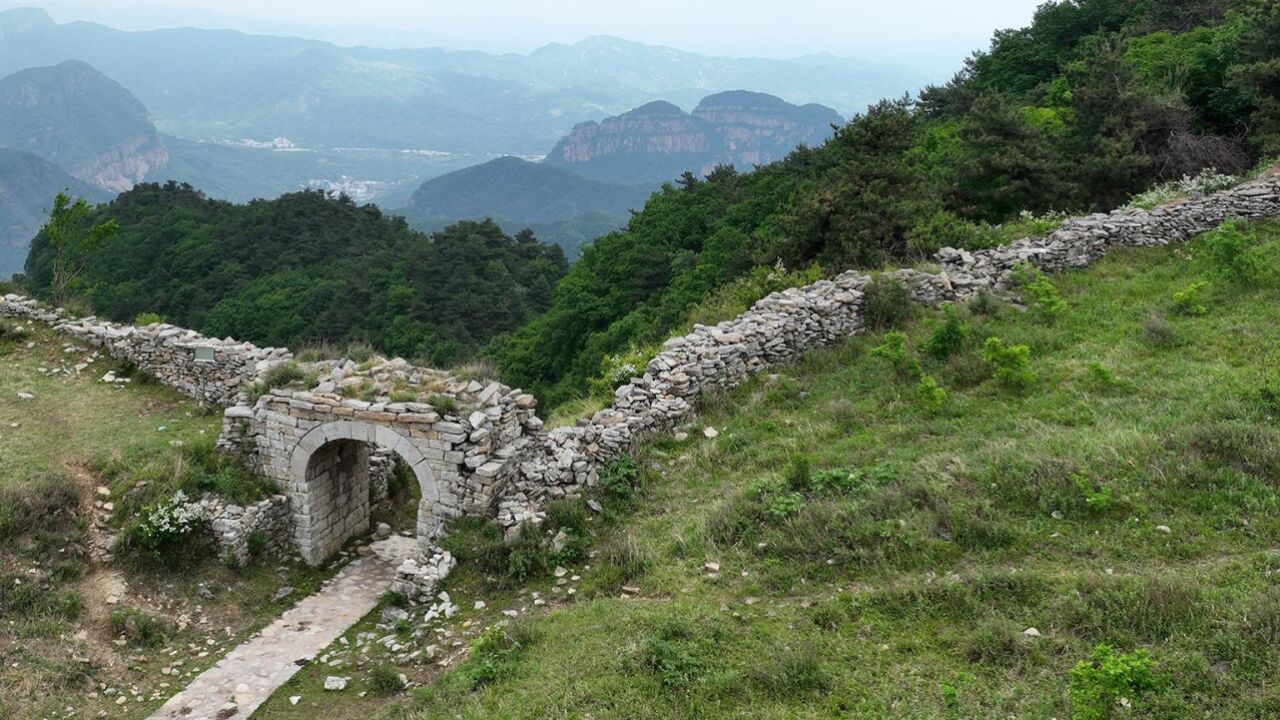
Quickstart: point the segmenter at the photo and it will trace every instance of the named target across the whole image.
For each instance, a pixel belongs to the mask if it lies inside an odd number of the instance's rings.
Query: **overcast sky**
[[[52,0],[47,6],[57,20],[89,19],[131,29],[181,25],[220,27],[263,32],[284,29],[333,41],[385,45],[451,45],[482,49],[527,51],[548,42],[572,42],[589,35],[606,34],[703,53],[784,57],[823,52],[852,57],[901,60],[919,55],[925,63],[929,55],[984,46],[994,29],[1026,25],[1039,0],[449,0],[101,0]],[[0,5],[39,4],[39,0],[0,0]]]

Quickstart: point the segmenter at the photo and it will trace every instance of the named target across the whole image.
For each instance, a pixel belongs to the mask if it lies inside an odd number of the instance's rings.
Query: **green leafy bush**
[[[916,387],[916,395],[927,412],[934,414],[940,413],[944,409],[948,395],[946,390],[942,388],[932,376],[923,375]]]
[[[1108,720],[1113,717],[1115,707],[1123,697],[1132,701],[1153,690],[1158,686],[1158,679],[1154,671],[1155,659],[1142,648],[1127,654],[1117,654],[1113,648],[1104,644],[1096,647],[1089,659],[1078,663],[1070,672],[1070,693],[1073,720]]]
[[[159,314],[152,312],[140,312],[134,317],[133,324],[137,326],[146,326],[156,324],[164,323],[165,319]]]
[[[401,679],[398,670],[392,665],[383,663],[374,667],[370,674],[368,683],[372,694],[381,697],[386,697],[402,691],[405,685]]]
[[[206,533],[209,520],[207,512],[200,503],[189,501],[184,492],[178,491],[170,500],[146,508],[138,520],[123,533],[122,546],[129,552],[170,567],[179,567],[190,563],[194,557],[208,550]]]
[[[872,329],[883,329],[900,326],[917,315],[917,306],[909,289],[899,281],[880,274],[871,280],[864,292],[864,317],[867,326]]]
[[[606,498],[617,501],[626,502],[632,499],[636,491],[639,478],[639,471],[632,456],[628,453],[624,453],[598,471],[598,482],[597,486]]]
[[[441,415],[445,415],[455,413],[458,407],[457,400],[453,396],[445,395],[433,395],[428,399],[427,403]]]
[[[1025,345],[1008,346],[1001,339],[993,337],[987,339],[982,352],[983,361],[988,365],[995,380],[1008,389],[1019,391],[1027,390],[1034,382],[1035,376],[1030,365],[1030,348]]]
[[[919,363],[906,346],[906,334],[895,331],[885,334],[880,345],[872,349],[871,356],[886,360],[891,364],[898,375],[905,378],[914,378],[920,376],[921,368]]]
[[[1186,316],[1202,316],[1208,312],[1207,301],[1207,294],[1211,284],[1207,282],[1202,281],[1190,284],[1184,290],[1173,293],[1173,307],[1175,313]]]
[[[1229,282],[1248,285],[1258,284],[1272,269],[1266,257],[1257,247],[1260,240],[1256,231],[1243,221],[1228,221],[1218,228],[1202,235],[1200,245],[1211,264],[1220,277]]]
[[[1056,287],[1040,269],[1028,263],[1024,263],[1014,268],[1013,275],[1015,281],[1022,292],[1024,300],[1038,318],[1045,322],[1053,322],[1065,312],[1067,306]]]
[[[954,305],[946,305],[944,309],[944,323],[936,328],[924,346],[924,351],[936,360],[943,361],[962,351],[970,332],[969,326],[963,321]]]

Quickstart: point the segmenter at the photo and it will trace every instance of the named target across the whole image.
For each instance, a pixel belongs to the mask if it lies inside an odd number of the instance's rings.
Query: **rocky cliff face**
[[[780,159],[800,144],[818,144],[831,135],[833,125],[843,121],[839,113],[819,105],[796,106],[770,95],[740,91],[717,94],[704,99],[691,114],[670,103],[658,101],[606,120],[579,124],[552,151],[545,162],[572,169],[587,177],[601,181],[630,184],[664,182],[688,171],[705,174],[720,164],[732,164],[743,169]]]
[[[121,192],[143,180],[149,172],[166,167],[170,159],[163,139],[149,119],[146,109],[123,87],[82,62],[69,61],[56,66],[23,71],[0,80],[0,146],[36,154],[54,163],[78,179],[105,190]]]

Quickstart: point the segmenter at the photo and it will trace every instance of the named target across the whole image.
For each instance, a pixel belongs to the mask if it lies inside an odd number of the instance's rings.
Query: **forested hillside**
[[[308,191],[242,205],[210,200],[189,186],[143,184],[101,208],[93,221],[117,221],[122,231],[94,257],[83,279],[82,293],[99,313],[117,320],[132,320],[140,312],[157,313],[171,323],[261,344],[298,346],[310,343],[368,341],[393,354],[446,364],[459,359],[496,335],[513,330],[550,306],[552,288],[567,266],[560,248],[541,245],[528,232],[509,237],[493,222],[462,222],[430,237],[410,229],[403,219],[386,217],[375,207]],[[54,253],[45,236],[35,239],[27,266],[30,285],[39,290],[48,287]]]
[[[46,218],[46,212],[58,192],[68,191],[91,200],[105,198],[105,193],[78,180],[48,161],[31,153],[0,148],[0,278],[8,278],[11,274],[20,270],[27,256],[30,239],[37,233]]]
[[[1184,0],[1172,3],[1141,0],[1084,0],[1044,4],[1030,27],[997,33],[989,50],[974,57],[950,83],[924,91],[918,100],[884,101],[853,120],[820,148],[798,150],[785,160],[748,175],[721,168],[703,181],[691,177],[658,193],[625,230],[597,240],[560,284],[552,308],[495,351],[508,381],[536,391],[554,404],[584,392],[589,379],[619,365],[617,357],[662,339],[717,288],[759,266],[781,262],[791,269],[817,263],[831,270],[924,260],[941,246],[975,247],[1011,239],[1018,229],[1044,230],[1055,217],[996,229],[989,224],[1018,220],[1020,212],[1057,213],[1112,209],[1152,185],[1210,169],[1229,174],[1245,172],[1263,155],[1280,151],[1280,5],[1272,0]]]

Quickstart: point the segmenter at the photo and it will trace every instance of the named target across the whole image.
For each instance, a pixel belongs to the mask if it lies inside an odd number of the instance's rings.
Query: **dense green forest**
[[[623,229],[595,240],[565,274],[564,257],[524,232],[510,238],[496,223],[463,223],[427,237],[371,208],[309,192],[239,206],[210,201],[189,187],[144,185],[99,211],[100,219],[115,219],[123,231],[92,263],[81,292],[98,312],[121,319],[145,310],[208,332],[279,344],[368,339],[387,352],[445,364],[482,350],[495,359],[507,381],[540,394],[546,408],[608,386],[614,374],[692,318],[709,319],[705,308],[728,288],[747,281],[746,296],[774,288],[769,282],[748,282],[777,265],[814,274],[926,260],[941,246],[983,247],[1049,228],[1061,214],[1111,209],[1152,186],[1211,169],[1231,176],[1280,151],[1280,3],[1275,0],[1071,0],[1044,4],[1028,28],[1002,31],[949,82],[910,98],[884,100],[849,122],[821,147],[801,147],[784,160],[746,173],[727,167],[665,185]],[[48,287],[50,250],[38,240],[28,261],[29,281],[39,293]]]
[[[1230,175],[1247,170],[1264,155],[1280,152],[1280,4],[1274,0],[1081,0],[1045,3],[1028,28],[997,32],[989,50],[975,55],[949,84],[927,89],[918,99],[885,100],[851,121],[821,147],[799,149],[783,161],[746,175],[724,167],[703,180],[690,176],[656,194],[626,229],[595,241],[560,283],[552,309],[494,349],[506,378],[555,404],[579,395],[612,359],[662,339],[717,288],[757,267],[780,261],[792,269],[818,263],[831,271],[924,259],[942,246],[978,247],[1005,237],[989,225],[1017,219],[1019,214],[1105,210],[1122,204],[1149,186],[1211,168]]]
[[[565,273],[566,262],[560,248],[539,244],[530,232],[509,236],[492,222],[461,222],[429,237],[410,229],[403,219],[384,216],[379,209],[311,190],[241,205],[208,199],[190,186],[142,184],[98,209],[94,222],[113,220],[121,227],[118,236],[99,251],[86,270],[80,292],[104,316],[126,321],[141,313],[157,313],[169,322],[258,343],[296,347],[311,343],[369,341],[389,353],[445,364],[459,360],[498,334],[516,329],[550,305],[554,283]],[[28,283],[42,293],[49,288],[53,252],[44,236],[35,239],[27,265]]]

